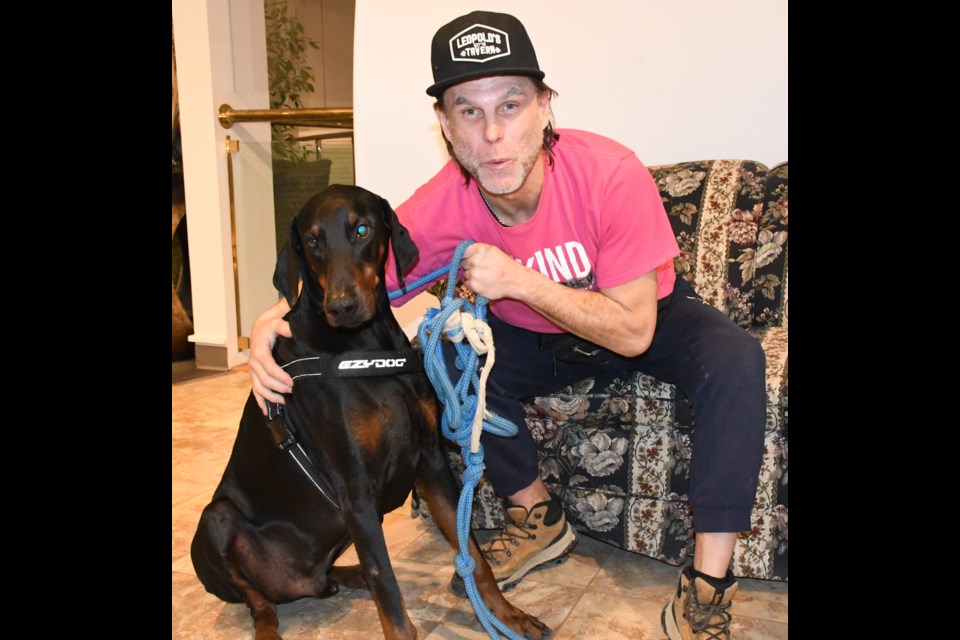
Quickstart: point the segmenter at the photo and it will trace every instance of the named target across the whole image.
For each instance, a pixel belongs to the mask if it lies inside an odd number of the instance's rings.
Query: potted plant
[[[305,107],[303,99],[314,91],[314,70],[306,63],[309,49],[320,50],[319,44],[307,35],[302,23],[292,11],[287,0],[265,0],[265,15],[270,109],[300,109]],[[296,138],[296,128],[289,125],[273,124],[271,128],[274,183],[274,197],[278,253],[287,238],[289,222],[308,198],[328,185],[331,161],[317,157],[315,144],[300,143]]]

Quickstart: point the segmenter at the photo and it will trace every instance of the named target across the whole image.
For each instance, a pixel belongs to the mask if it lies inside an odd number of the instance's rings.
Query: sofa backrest
[[[753,303],[755,326],[788,326],[788,188],[788,164],[784,162],[770,169],[767,175],[763,209],[759,225],[758,242],[753,281],[755,293]]]
[[[763,164],[747,160],[706,160],[648,167],[657,184],[681,251],[675,262],[677,274],[692,283],[704,301],[719,309],[744,328],[759,326],[786,326],[787,164],[783,163],[770,170]]]

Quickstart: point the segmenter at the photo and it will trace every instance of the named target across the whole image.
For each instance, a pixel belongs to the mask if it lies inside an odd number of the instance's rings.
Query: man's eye
[[[362,238],[367,236],[369,233],[369,229],[366,225],[361,224],[357,228],[356,232],[358,237]]]
[[[312,248],[316,248],[318,246],[318,242],[317,238],[313,236],[309,236],[307,239],[307,245]]]

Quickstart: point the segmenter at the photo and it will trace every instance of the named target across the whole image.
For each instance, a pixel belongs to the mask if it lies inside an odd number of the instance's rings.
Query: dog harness
[[[294,357],[284,343],[279,343],[277,349],[278,362],[290,360],[281,366],[289,373],[294,380],[304,377],[339,377],[343,378],[383,376],[422,371],[424,370],[421,354],[412,348],[408,349],[387,351],[349,351],[336,354],[318,353],[305,356]],[[266,420],[278,449],[289,453],[295,463],[326,500],[340,511],[340,506],[334,498],[335,492],[329,479],[311,460],[296,438],[296,426],[281,404],[266,401],[268,414]]]

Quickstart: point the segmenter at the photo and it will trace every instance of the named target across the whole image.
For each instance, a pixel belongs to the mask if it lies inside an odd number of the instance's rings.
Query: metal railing
[[[353,129],[353,108],[274,109],[262,109],[240,110],[233,109],[230,105],[224,104],[219,107],[218,116],[221,127],[229,129],[236,123],[249,122],[265,122],[284,125],[349,129]]]

